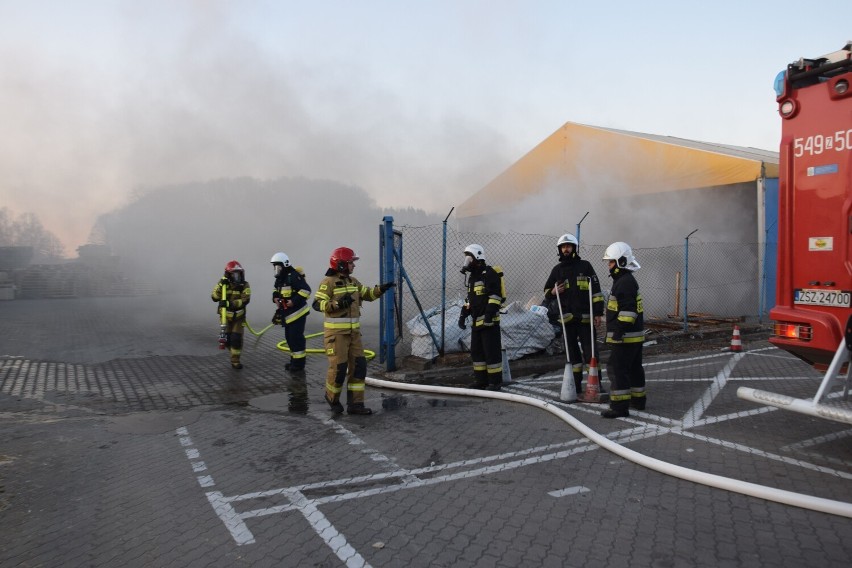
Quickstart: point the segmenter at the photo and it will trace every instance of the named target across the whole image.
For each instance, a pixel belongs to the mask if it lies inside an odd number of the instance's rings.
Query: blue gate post
[[[684,293],[684,316],[683,330],[684,332],[688,331],[688,285],[689,277],[688,273],[689,259],[688,260],[689,252],[689,239],[691,235],[695,233],[699,229],[695,229],[685,237],[685,248]]]
[[[395,296],[398,291],[394,288],[390,288],[380,298],[380,362],[386,363],[386,371],[396,371],[395,356],[395,335],[394,318]],[[394,264],[394,233],[392,216],[384,216],[380,232],[380,283],[394,282],[395,269]]]
[[[576,225],[576,234],[575,236],[577,240],[578,244],[578,250],[574,252],[579,253],[580,234],[581,226],[581,225],[583,221],[589,213],[590,212],[586,212],[584,216],[581,219]]]

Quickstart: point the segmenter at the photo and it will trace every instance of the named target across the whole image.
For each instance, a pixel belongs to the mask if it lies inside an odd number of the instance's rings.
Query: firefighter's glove
[[[388,282],[380,285],[380,292],[383,293],[387,291],[389,289],[395,287],[395,283],[393,282]]]
[[[222,277],[219,282],[220,287],[221,286],[225,286],[229,284],[229,281],[227,277]]]
[[[486,326],[492,326],[493,324],[493,314],[487,313],[485,313],[483,319],[483,325]]]
[[[282,315],[282,311],[277,309],[271,321],[272,324],[277,325],[283,325],[284,321]]]
[[[343,309],[347,308],[353,304],[353,298],[348,293],[337,300],[336,301],[338,309]]]
[[[273,302],[278,303],[282,296],[280,292],[276,290],[276,291],[273,292],[272,296]]]
[[[220,300],[218,305],[220,309],[223,308],[228,308],[228,301],[226,300]]]
[[[620,341],[623,339],[624,333],[619,327],[615,328],[613,332],[612,339],[616,341]]]
[[[466,329],[466,321],[467,315],[463,309],[462,312],[459,318],[458,323],[458,327],[463,330]]]

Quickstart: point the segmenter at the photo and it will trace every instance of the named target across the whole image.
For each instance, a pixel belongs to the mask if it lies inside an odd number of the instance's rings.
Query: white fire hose
[[[560,408],[549,402],[517,394],[461,388],[401,383],[376,379],[367,377],[366,383],[374,387],[418,392],[491,398],[520,403],[541,408],[557,416],[587,438],[607,450],[639,465],[664,474],[704,485],[801,508],[852,518],[852,504],[778,489],[682,467],[647,456],[625,447],[599,434]]]

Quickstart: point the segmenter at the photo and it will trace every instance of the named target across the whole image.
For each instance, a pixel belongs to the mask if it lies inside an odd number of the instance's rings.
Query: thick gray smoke
[[[194,317],[213,321],[215,309],[209,295],[228,261],[237,259],[245,268],[254,298],[249,308],[249,322],[265,327],[274,311],[270,300],[274,278],[269,260],[275,252],[285,252],[294,264],[304,268],[309,283],[314,290],[328,268],[331,250],[341,246],[352,248],[360,258],[354,275],[366,285],[379,284],[379,228],[385,215],[394,216],[395,221],[421,224],[438,223],[441,219],[416,210],[381,210],[370,200],[362,189],[333,182],[302,179],[283,179],[268,181],[241,178],[149,189],[141,192],[133,203],[100,218],[94,232],[120,259],[126,277],[134,279],[140,287],[157,291],[157,298],[168,299],[167,310],[176,310],[168,317]],[[365,316],[371,318],[378,315],[378,305],[365,308]],[[152,310],[158,309],[157,302],[152,302]]]

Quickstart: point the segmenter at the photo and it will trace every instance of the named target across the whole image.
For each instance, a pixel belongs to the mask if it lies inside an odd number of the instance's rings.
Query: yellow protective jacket
[[[360,330],[360,306],[365,301],[373,301],[379,298],[382,293],[378,285],[371,287],[364,286],[354,277],[329,269],[315,292],[312,308],[325,314],[324,326],[325,332],[342,333],[350,333],[354,330]],[[339,300],[346,295],[350,295],[353,301],[348,307],[339,307]]]
[[[226,317],[229,320],[245,318],[247,305],[250,301],[251,293],[250,285],[247,281],[239,284],[233,284],[230,282],[220,280],[215,286],[211,294],[212,300],[218,302],[225,300]],[[223,296],[223,286],[225,287],[226,292]]]

